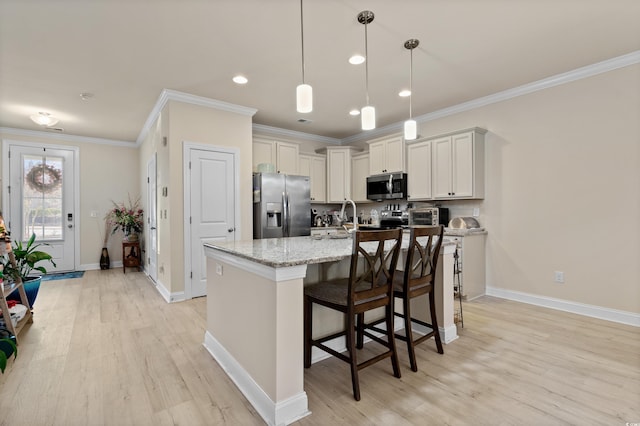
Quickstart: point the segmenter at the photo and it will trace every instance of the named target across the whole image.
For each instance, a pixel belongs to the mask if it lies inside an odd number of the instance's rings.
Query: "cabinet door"
[[[369,144],[369,175],[373,175],[380,174],[385,172],[385,144],[384,140],[379,142]]]
[[[463,134],[452,136],[452,195],[455,197],[470,197],[474,196],[473,187],[474,171],[473,134],[471,132]]]
[[[408,200],[420,200],[432,198],[432,156],[431,152],[433,144],[429,141],[407,145],[407,162],[408,184]]]
[[[276,153],[277,163],[276,167],[278,173],[296,175],[298,174],[298,170],[299,148],[297,144],[292,144],[281,142],[276,142]]]
[[[404,172],[404,142],[402,137],[397,137],[385,141],[385,168],[386,172]]]
[[[350,197],[350,188],[351,182],[350,173],[350,152],[347,150],[331,150],[327,149],[327,181],[328,187],[327,202],[342,202]]]
[[[436,198],[450,198],[452,191],[452,170],[451,172],[452,160],[451,137],[443,137],[432,141],[433,157],[432,165],[433,169],[432,177],[433,179],[433,196]]]
[[[367,201],[366,194],[366,179],[369,173],[369,155],[365,154],[366,155],[357,155],[352,157],[352,182],[351,197],[356,202],[360,202]]]
[[[299,163],[298,161],[299,169],[299,175],[304,176],[311,176],[311,164],[312,158],[311,156],[303,155],[302,153],[299,157]],[[311,185],[313,186],[312,182]]]
[[[256,172],[257,170],[257,166],[262,163],[267,163],[272,164],[276,167],[276,160],[275,145],[274,141],[262,140],[253,140],[253,154],[252,152],[253,171]]]
[[[326,158],[322,157],[311,157],[310,172],[311,201],[316,202],[326,202]]]

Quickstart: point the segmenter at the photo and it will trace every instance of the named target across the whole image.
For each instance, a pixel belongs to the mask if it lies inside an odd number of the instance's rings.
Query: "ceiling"
[[[359,117],[350,116],[348,111],[365,106],[365,66],[348,64],[348,58],[355,53],[364,53],[364,26],[355,19],[360,10],[373,10],[376,19],[368,26],[370,104],[376,107],[378,128],[407,119],[410,101],[397,95],[400,90],[409,86],[409,51],[402,46],[408,38],[421,40],[413,55],[413,116],[418,116],[639,50],[640,46],[640,0],[304,0],[305,80],[314,90],[314,110],[309,114],[296,113],[295,90],[301,79],[300,1],[294,0],[0,0],[0,127],[58,132],[44,129],[29,120],[29,116],[43,110],[61,119],[57,126],[66,134],[134,143],[164,88],[257,109],[253,123],[343,140],[361,133]],[[250,80],[241,87],[230,80],[239,73]],[[83,92],[94,95],[88,100],[80,99]]]

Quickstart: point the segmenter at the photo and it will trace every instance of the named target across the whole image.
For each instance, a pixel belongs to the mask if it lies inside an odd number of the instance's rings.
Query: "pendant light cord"
[[[412,97],[413,93],[412,84],[413,77],[412,79],[413,57],[413,49],[411,49],[410,52],[410,94],[409,98],[410,108],[410,114],[409,118],[412,119]]]
[[[366,93],[366,103],[367,107],[369,104],[369,100],[368,85],[369,81],[368,68],[369,57],[368,56],[368,36],[367,31],[368,23],[369,22],[365,21],[365,71]]]
[[[302,82],[304,85],[305,81],[305,69],[304,48],[304,35],[303,14],[303,0],[300,0],[300,11],[301,33],[301,40],[302,62]]]

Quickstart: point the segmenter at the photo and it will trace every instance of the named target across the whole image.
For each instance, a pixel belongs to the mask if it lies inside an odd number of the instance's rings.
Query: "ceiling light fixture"
[[[375,112],[375,108],[369,104],[368,75],[368,40],[367,27],[374,19],[374,13],[370,11],[362,11],[357,16],[357,21],[365,26],[365,74],[366,96],[366,106],[361,109],[361,126],[362,130],[370,130],[376,128]]]
[[[357,54],[355,54],[349,58],[349,63],[353,65],[357,65],[361,64],[365,62],[365,57],[361,55]]]
[[[48,113],[44,112],[38,112],[40,113],[36,114],[30,116],[31,120],[35,122],[37,124],[46,127],[53,126],[59,122],[59,120]]]
[[[360,115],[360,110],[356,109],[354,109],[349,112],[349,114],[352,116],[356,116]]]
[[[411,95],[411,91],[406,89],[402,90],[401,90],[398,95],[401,97],[409,97]]]
[[[303,0],[300,0],[300,17],[302,57],[302,84],[298,85],[296,91],[296,95],[297,111],[300,113],[308,113],[312,111],[313,105],[312,87],[305,83],[305,71],[304,48],[304,38],[303,15]]]
[[[238,76],[234,76],[232,80],[237,84],[241,84],[239,85],[246,84],[248,81],[249,80],[245,77],[241,75],[236,75]]]
[[[413,54],[413,49],[419,45],[419,40],[415,39],[409,39],[404,43],[404,47],[410,51],[410,79],[409,112],[409,118],[404,124],[404,140],[415,140],[417,137],[417,125],[416,121],[412,119],[412,76],[413,60],[412,62]]]

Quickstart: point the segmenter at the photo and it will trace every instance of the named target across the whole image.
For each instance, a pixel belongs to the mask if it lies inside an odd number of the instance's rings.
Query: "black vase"
[[[105,270],[110,268],[110,260],[107,248],[103,246],[102,251],[102,253],[100,259],[100,268],[101,270]]]

